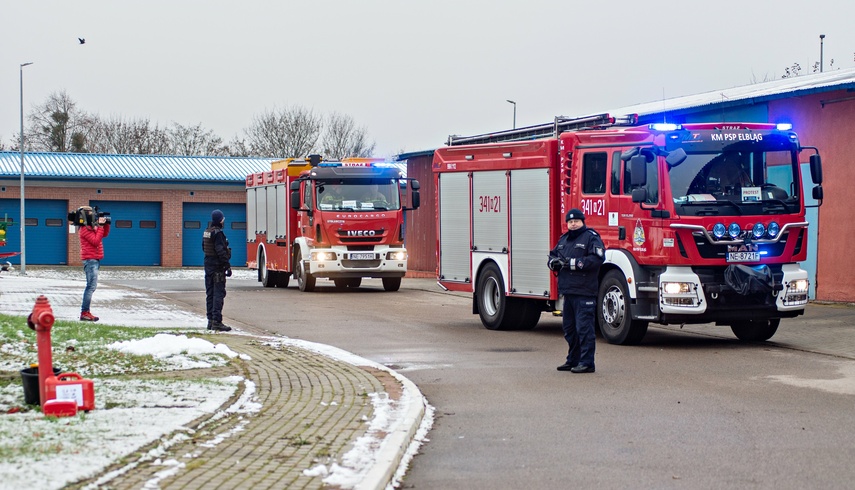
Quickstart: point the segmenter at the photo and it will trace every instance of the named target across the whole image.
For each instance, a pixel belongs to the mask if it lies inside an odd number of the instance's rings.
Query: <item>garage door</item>
[[[231,265],[235,267],[242,267],[246,265],[246,208],[244,204],[189,203],[185,203],[183,208],[182,265],[187,266],[203,266],[204,255],[201,248],[202,234],[209,224],[211,212],[215,209],[220,209],[226,217],[225,226],[225,233],[232,249]]]
[[[67,240],[68,228],[67,224],[68,204],[66,200],[49,200],[27,199],[25,204],[26,222],[25,236],[26,256],[26,264],[49,265],[67,265]],[[0,199],[0,219],[15,223],[7,227],[7,242],[5,247],[0,248],[0,252],[21,252],[20,241],[20,199]],[[20,255],[3,260],[20,265]]]
[[[104,240],[105,256],[101,263],[107,266],[161,266],[161,247],[162,215],[160,202],[91,201],[90,205],[98,207],[101,211],[110,213],[112,224],[109,236]]]

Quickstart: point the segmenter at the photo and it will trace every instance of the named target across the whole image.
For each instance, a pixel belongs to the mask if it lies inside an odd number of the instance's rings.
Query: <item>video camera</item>
[[[110,212],[102,212],[97,206],[93,207],[87,206],[81,206],[75,211],[68,213],[68,219],[69,223],[78,226],[99,226],[99,219],[103,217],[105,220],[105,224],[111,224]]]

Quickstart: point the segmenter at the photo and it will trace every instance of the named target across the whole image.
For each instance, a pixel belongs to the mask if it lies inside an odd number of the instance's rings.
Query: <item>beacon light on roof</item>
[[[791,123],[778,123],[776,126],[777,130],[783,131],[787,131],[792,130],[793,126]]]
[[[670,123],[653,123],[648,126],[649,129],[659,131],[673,131],[677,130],[682,129],[681,125]]]

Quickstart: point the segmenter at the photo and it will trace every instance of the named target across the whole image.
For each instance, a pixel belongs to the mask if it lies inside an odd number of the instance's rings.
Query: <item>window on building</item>
[[[157,222],[154,220],[141,220],[139,223],[139,227],[142,229],[156,229],[157,227]]]
[[[124,228],[128,229],[132,228],[132,221],[130,220],[115,220],[113,225],[117,228]]]
[[[25,218],[25,225],[28,226],[38,226],[38,219],[36,218]]]
[[[247,223],[245,222],[238,221],[236,222],[232,222],[231,225],[231,229],[238,230],[246,230],[247,228]]]
[[[49,218],[45,220],[45,226],[50,227],[61,227],[65,224],[64,223],[65,220],[53,218]]]
[[[184,229],[201,229],[201,222],[199,221],[184,221]]]

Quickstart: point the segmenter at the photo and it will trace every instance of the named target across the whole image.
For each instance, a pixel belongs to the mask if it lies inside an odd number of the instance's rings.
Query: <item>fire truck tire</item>
[[[273,287],[276,285],[274,277],[276,272],[272,272],[267,269],[266,260],[266,254],[262,251],[259,257],[258,264],[258,273],[259,277],[258,279],[264,287]]]
[[[299,290],[305,292],[310,292],[314,291],[316,278],[306,270],[304,261],[300,257],[298,249],[295,267],[296,272],[295,276]]]
[[[531,330],[535,328],[539,321],[543,310],[541,306],[541,301],[525,299],[511,298],[515,301],[512,302],[512,307],[516,307],[521,310],[520,317],[520,322],[516,328],[520,330]]]
[[[477,281],[476,296],[480,318],[486,328],[492,330],[508,330],[520,328],[520,324],[524,310],[513,298],[508,298],[505,294],[504,282],[497,266],[492,263],[485,266]]]
[[[382,278],[382,281],[385,292],[386,291],[392,292],[397,291],[400,289],[402,278],[398,277],[394,277],[390,278]]]
[[[736,337],[743,341],[765,341],[771,338],[775,334],[780,323],[780,319],[772,319],[770,320],[749,320],[732,323],[731,328]]]
[[[291,274],[289,273],[280,271],[276,273],[277,275],[275,282],[276,286],[280,288],[286,288],[289,286]]]
[[[604,338],[611,344],[626,345],[635,345],[641,342],[647,331],[648,322],[644,321],[632,320],[630,308],[630,300],[626,283],[622,273],[618,270],[611,270],[604,277],[600,285],[597,306],[597,322]]]

